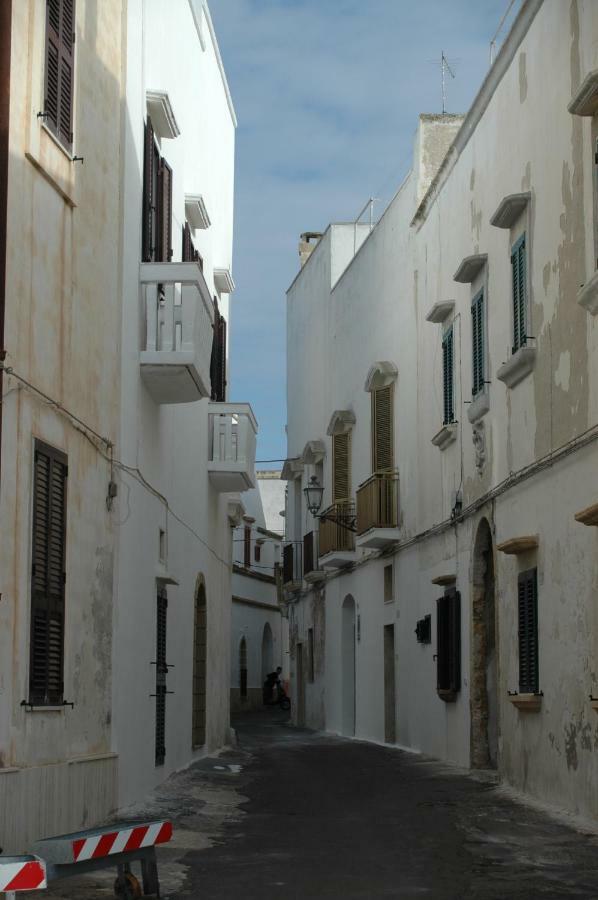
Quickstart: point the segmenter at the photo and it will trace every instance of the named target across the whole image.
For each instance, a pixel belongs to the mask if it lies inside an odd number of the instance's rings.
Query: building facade
[[[598,9],[585,1],[526,0],[466,117],[421,116],[412,171],[373,230],[332,224],[314,246],[288,292],[288,458],[282,475],[288,480],[287,541],[284,552],[284,580],[290,604],[290,644],[295,718],[313,727],[407,747],[468,767],[496,767],[504,780],[525,793],[589,817],[598,814],[598,776],[594,748],[598,739],[594,584],[598,575],[594,527],[598,521],[593,490],[598,415],[596,334],[596,147]],[[325,491],[316,518],[309,512],[304,491],[314,476]]]
[[[284,527],[284,485],[280,478],[280,472],[257,471],[257,489],[248,492],[243,498],[244,513],[242,521],[233,533],[233,556],[230,690],[231,708],[234,712],[262,707],[262,688],[266,675],[280,665],[283,669],[282,680],[288,679],[289,667],[287,612],[282,593],[282,551]]]
[[[122,74],[125,50],[122,39],[121,5],[116,0],[42,3],[30,0],[3,5],[2,94],[11,98],[1,133],[8,136],[8,160],[1,176],[8,203],[0,211],[7,228],[1,239],[7,269],[2,274],[4,344],[2,387],[0,602],[0,844],[6,852],[23,850],[31,840],[104,819],[117,804],[117,761],[113,751],[112,688],[113,572],[118,540],[117,520],[107,507],[112,457],[119,435],[120,307],[119,262]]]

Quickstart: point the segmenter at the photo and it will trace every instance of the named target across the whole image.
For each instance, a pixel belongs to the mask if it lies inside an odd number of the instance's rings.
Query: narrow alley
[[[391,748],[337,738],[288,727],[286,714],[269,710],[265,713],[246,713],[235,720],[239,747],[216,758],[206,759],[172,778],[158,790],[154,807],[145,807],[143,813],[172,815],[175,826],[173,844],[159,850],[163,897],[173,900],[200,898],[207,900],[307,900],[311,898],[433,898],[439,900],[511,900],[515,898],[583,898],[593,900],[598,896],[598,836],[577,831],[537,810],[514,801],[490,778],[473,776],[431,760]],[[47,893],[54,898],[97,900],[111,896],[112,873],[66,882]]]

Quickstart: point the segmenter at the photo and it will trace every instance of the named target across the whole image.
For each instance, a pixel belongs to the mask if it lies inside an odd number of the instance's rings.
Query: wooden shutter
[[[165,744],[166,710],[166,678],[168,670],[166,659],[167,633],[167,613],[168,601],[166,591],[162,588],[157,595],[156,644],[156,708],[155,731],[155,762],[156,766],[164,764],[166,751]]]
[[[333,502],[350,499],[351,494],[351,481],[350,460],[351,436],[349,432],[343,434],[333,435],[332,441],[333,461]]]
[[[142,227],[142,258],[144,262],[153,261],[155,252],[155,217],[156,201],[155,190],[157,174],[156,167],[158,160],[154,136],[154,130],[149,116],[145,125],[144,144],[143,206]]]
[[[244,531],[244,566],[248,569],[251,565],[251,529],[249,526],[245,526]]]
[[[63,700],[64,632],[66,528],[66,482],[68,471],[66,455],[40,442],[36,442],[34,461],[32,563],[31,627],[30,650],[30,702],[36,704],[60,704]]]
[[[392,470],[394,465],[393,452],[393,385],[372,392],[372,462],[373,472],[382,472]]]
[[[519,666],[519,689],[521,693],[537,693],[539,689],[538,646],[537,577],[537,568],[521,573],[518,577],[518,618]]]
[[[460,593],[454,589],[450,589],[437,601],[437,692],[443,700],[452,700],[460,689],[461,673],[461,634],[460,611]]]
[[[172,170],[163,157],[159,162],[158,179],[158,261],[169,262],[173,256],[172,245]]]
[[[210,366],[211,390],[211,400],[224,403],[226,399],[226,357],[227,335],[227,323],[225,319],[219,312],[217,299],[214,297],[214,317],[212,351]]]
[[[195,253],[189,224],[186,221],[182,230],[182,261],[187,262],[194,261]]]
[[[484,388],[485,374],[484,318],[484,295],[482,290],[474,299],[471,307],[472,327],[472,396],[476,396]]]
[[[453,330],[452,326],[444,335],[442,343],[443,371],[443,424],[451,424],[454,420],[454,359]]]
[[[203,587],[199,591],[195,604],[194,643],[193,692],[192,743],[193,749],[205,743],[206,719],[206,676],[207,654],[207,613],[205,593]]]
[[[72,130],[73,108],[75,17],[75,0],[47,0],[46,7],[45,99],[44,106],[46,124],[68,150],[72,150],[73,138]]]
[[[513,306],[513,353],[527,343],[527,328],[526,263],[525,233],[513,246],[511,254],[512,276]]]

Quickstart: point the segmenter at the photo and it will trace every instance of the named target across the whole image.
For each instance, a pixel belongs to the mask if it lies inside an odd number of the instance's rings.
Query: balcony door
[[[372,434],[371,438],[372,454],[372,473],[387,472],[394,470],[394,436],[393,399],[394,395],[393,384],[371,391],[371,416]]]

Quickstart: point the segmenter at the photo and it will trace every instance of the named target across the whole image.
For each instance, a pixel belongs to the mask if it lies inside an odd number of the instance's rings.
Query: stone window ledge
[[[509,701],[519,710],[531,712],[536,712],[541,709],[542,701],[542,694],[528,693],[509,694]]]
[[[469,405],[467,412],[468,420],[472,424],[482,419],[485,414],[489,411],[489,394],[486,388],[485,388],[474,397]]]
[[[430,441],[442,451],[457,439],[457,423],[455,422],[443,426],[434,436]]]
[[[512,388],[524,379],[534,369],[536,357],[536,347],[524,346],[518,349],[499,369],[496,376],[499,380],[506,384],[507,388]]]
[[[597,712],[598,712],[598,699],[594,699],[590,697],[590,705],[593,710]]]
[[[587,283],[582,286],[577,295],[577,303],[588,311],[593,316],[598,314],[598,272],[597,270]]]

